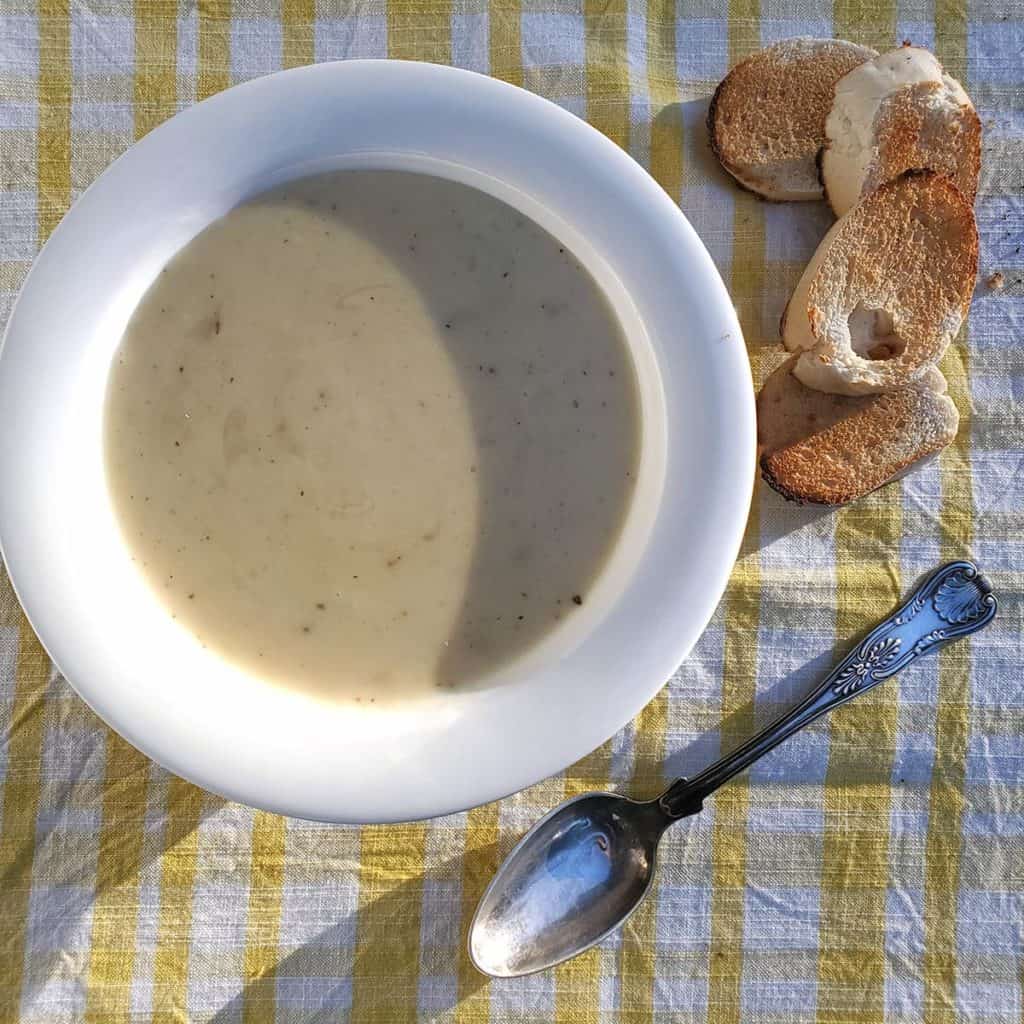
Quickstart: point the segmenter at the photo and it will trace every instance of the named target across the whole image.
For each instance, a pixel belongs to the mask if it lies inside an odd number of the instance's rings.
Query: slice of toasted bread
[[[946,382],[937,368],[931,367],[914,383],[884,394],[855,397],[827,394],[805,387],[791,372],[796,361],[791,357],[767,379],[758,397],[758,443],[762,476],[769,485],[789,499],[797,502],[830,505],[847,504],[900,476],[920,460],[943,449],[956,437],[959,413],[946,393]]]
[[[802,38],[787,39],[750,56],[732,69],[715,92],[707,117],[711,146],[724,168],[745,188],[772,201],[821,199],[822,191],[816,167],[817,154],[825,139],[825,119],[832,104],[834,84],[854,67],[876,56],[876,51],[841,40]]]
[[[969,308],[977,271],[978,237],[972,206],[949,179],[933,172],[907,172],[865,197],[831,227],[803,273],[783,316],[782,333],[786,349],[802,352],[794,373],[807,386],[832,393],[853,395],[893,390],[919,377],[928,364],[936,362],[959,330]]]
[[[977,113],[960,83],[945,74],[937,59],[926,50],[907,45],[857,66],[836,83],[834,101],[826,121],[826,140],[820,160],[821,176],[828,200],[839,217],[867,193],[909,169],[930,169],[949,176],[972,203],[977,190],[981,158],[981,126]]]

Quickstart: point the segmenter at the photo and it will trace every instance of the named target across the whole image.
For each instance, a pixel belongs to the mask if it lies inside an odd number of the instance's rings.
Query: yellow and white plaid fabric
[[[707,243],[740,309],[755,375],[762,373],[785,299],[830,219],[820,204],[766,205],[732,187],[709,158],[703,124],[709,95],[732,62],[781,36],[834,34],[885,49],[906,37],[932,48],[975,97],[986,131],[986,163],[978,204],[983,274],[1004,273],[1005,291],[979,290],[969,327],[943,363],[963,421],[957,443],[937,461],[846,511],[800,510],[759,489],[739,562],[717,615],[695,652],[635,723],[565,774],[502,802],[444,819],[402,827],[332,828],[253,811],[203,792],[157,768],[104,727],[53,671],[3,578],[0,588],[0,1024],[145,1021],[560,1022],[1011,1022],[1024,1018],[1024,691],[1021,660],[1024,524],[1024,0],[695,0],[246,0],[0,0],[0,318],[5,317],[37,249],[78,194],[128,145],[183,107],[241,80],[310,61],[389,56],[457,64],[522,84],[588,119],[652,170]],[[581,959],[541,976],[491,984],[473,971],[462,952],[473,904],[503,854],[534,819],[568,794],[609,786],[650,795],[670,777],[697,768],[788,705],[827,667],[842,641],[872,623],[933,563],[958,555],[978,558],[1003,600],[998,622],[815,726],[719,793],[700,816],[668,833],[656,894],[624,930]]]

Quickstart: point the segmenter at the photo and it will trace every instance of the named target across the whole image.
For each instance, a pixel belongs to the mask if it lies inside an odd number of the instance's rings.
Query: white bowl
[[[33,627],[68,680],[103,719],[153,759],[209,790],[274,811],[322,820],[360,822],[414,819],[460,810],[510,793],[564,768],[625,725],[662,686],[699,637],[724,589],[746,521],[755,464],[754,402],[748,363],[733,306],[705,248],[673,202],[637,164],[597,131],[546,100],[480,75],[426,64],[359,60],[287,71],[241,85],[187,110],[153,132],[108,169],[71,210],[39,255],[11,316],[0,362],[0,538],[8,570]],[[287,178],[348,165],[421,169],[469,182],[513,204],[565,242],[605,287],[626,327],[641,383],[644,437],[637,493],[619,545],[586,604],[568,625],[482,686],[392,711],[335,706],[253,680],[204,649],[168,616],[129,561],[105,487],[100,419],[108,364],[133,307],[166,260],[196,233],[245,198]]]

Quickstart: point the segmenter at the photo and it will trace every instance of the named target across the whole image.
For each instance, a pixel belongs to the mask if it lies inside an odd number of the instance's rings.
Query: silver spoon
[[[677,779],[660,797],[644,803],[609,793],[591,793],[566,801],[538,822],[511,852],[482,896],[469,932],[469,954],[478,970],[495,977],[514,977],[549,968],[588,949],[625,921],[645,897],[653,878],[658,841],[671,824],[700,810],[704,800],[719,787],[804,726],[900,671],[916,658],[986,626],[995,615],[997,603],[987,580],[970,561],[948,562],[932,574],[905,603],[868,635],[805,700],[756,736],[691,779]]]

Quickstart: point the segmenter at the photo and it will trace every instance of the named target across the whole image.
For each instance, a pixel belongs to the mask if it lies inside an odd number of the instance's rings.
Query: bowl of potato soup
[[[13,309],[0,358],[0,538],[8,571],[32,625],[67,681],[108,724],[160,764],[217,794],[282,813],[327,821],[380,822],[430,817],[494,800],[562,769],[621,729],[656,693],[698,639],[724,589],[745,525],[753,479],[755,435],[750,371],[732,303],[707,252],[674,202],[637,163],[583,121],[531,93],[467,71],[396,61],[351,61],[290,70],[235,87],[178,115],[131,148],[80,198],[43,248]]]

